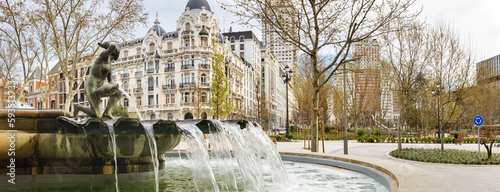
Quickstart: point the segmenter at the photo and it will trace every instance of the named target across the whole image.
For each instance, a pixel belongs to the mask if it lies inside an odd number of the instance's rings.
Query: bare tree
[[[29,77],[35,69],[34,62],[35,64],[35,58],[40,52],[31,34],[33,31],[32,22],[34,21],[30,19],[30,12],[28,3],[21,1],[13,1],[5,0],[0,3],[0,26],[1,40],[2,44],[10,44],[7,49],[10,50],[14,49],[15,51],[15,59],[11,61],[5,61],[5,59],[13,59],[8,56],[3,56],[4,62],[7,64],[5,70],[9,71],[8,78],[12,79],[15,73],[13,69],[19,70],[17,75],[22,77],[18,81],[20,89],[15,90],[16,101],[20,100],[23,94],[24,89],[29,81]],[[14,52],[10,52],[9,54],[13,54]]]
[[[59,74],[51,71],[52,66],[50,65],[54,58],[53,52],[53,48],[45,42],[49,42],[51,37],[50,37],[48,32],[50,31],[49,26],[42,22],[37,22],[37,19],[41,19],[36,17],[32,19],[32,24],[34,29],[33,34],[36,41],[39,46],[40,51],[38,55],[37,54],[35,58],[36,64],[40,70],[40,80],[39,78],[40,85],[38,86],[40,90],[42,101],[42,109],[47,108],[45,100],[49,99],[52,92],[57,86],[59,79]],[[43,87],[41,84],[43,81],[45,84]]]
[[[262,87],[261,78],[260,76],[256,76],[254,81],[255,83],[254,84],[256,92],[255,91],[256,96],[256,100],[254,108],[254,115],[257,119],[260,122],[264,120],[268,123],[269,103],[266,93]]]
[[[429,38],[431,49],[429,53],[430,57],[429,61],[432,75],[435,80],[435,85],[440,84],[439,88],[436,88],[439,94],[437,96],[438,104],[438,108],[441,113],[438,118],[438,123],[444,136],[444,132],[457,125],[469,107],[466,99],[472,95],[473,85],[475,76],[473,75],[474,69],[474,56],[473,49],[462,42],[460,36],[455,29],[445,22],[441,22],[432,28]],[[441,148],[444,152],[443,136],[441,139]]]
[[[18,57],[18,52],[14,46],[10,43],[8,43],[4,41],[0,41],[0,85],[3,85],[2,90],[0,90],[0,105],[1,103],[0,108],[2,108],[6,107],[5,103],[2,103],[6,100],[7,96],[7,92],[3,90],[5,89],[4,88],[8,86],[9,79],[10,80],[12,80],[14,76],[13,76],[16,72],[16,68],[19,60]],[[2,40],[3,38],[0,37]]]
[[[383,35],[385,54],[383,57],[390,66],[392,76],[393,90],[397,95],[398,104],[400,108],[399,125],[406,121],[410,120],[409,110],[411,102],[412,89],[413,91],[417,84],[417,76],[425,71],[429,58],[428,56],[429,52],[427,41],[428,36],[425,32],[425,27],[422,23],[416,22],[410,22],[411,27],[406,30],[396,31],[398,32]],[[401,153],[401,126],[398,127],[398,152]],[[401,22],[396,22],[392,25],[386,27],[399,27],[409,25],[403,21]]]
[[[319,1],[315,0],[306,1],[298,0],[277,1],[273,0],[258,0],[254,1],[240,0],[233,0],[234,4],[222,4],[223,8],[232,12],[241,18],[239,23],[250,24],[253,19],[260,19],[261,23],[273,30],[280,36],[282,40],[295,46],[311,59],[311,67],[313,79],[311,95],[313,104],[311,113],[312,125],[312,146],[311,151],[318,152],[318,137],[318,97],[320,88],[329,82],[335,71],[344,63],[349,60],[351,44],[388,31],[381,30],[382,27],[396,18],[403,19],[413,19],[417,14],[409,14],[408,9],[416,0],[370,0],[360,1],[342,0],[338,1],[330,0]],[[323,50],[332,50],[328,54],[332,56],[332,60],[321,70],[318,64],[318,59]],[[322,74],[326,77],[323,81],[319,80]]]
[[[78,88],[83,84],[85,80],[84,76],[87,72],[99,50],[97,44],[108,39],[125,38],[129,36],[136,25],[141,23],[145,24],[147,16],[142,0],[109,0],[103,1],[81,0],[43,0],[41,1],[35,1],[36,6],[34,12],[37,12],[40,19],[49,29],[50,41],[48,42],[54,51],[53,53],[59,61],[59,71],[63,76],[66,98],[64,111],[68,111],[74,95],[78,92]],[[79,78],[77,74],[82,74]]]

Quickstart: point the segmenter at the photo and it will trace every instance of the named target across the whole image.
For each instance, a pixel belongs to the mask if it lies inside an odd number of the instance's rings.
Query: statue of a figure
[[[111,61],[119,58],[120,50],[114,42],[105,42],[103,43],[98,43],[99,46],[105,49],[98,57],[90,70],[90,74],[85,82],[85,94],[89,102],[90,106],[83,106],[79,104],[74,104],[74,117],[77,118],[78,113],[81,111],[92,117],[99,117],[97,118],[106,117],[112,119],[111,111],[123,95],[124,93],[119,90],[118,84],[112,83],[111,66]],[[108,103],[103,113],[101,105],[101,97],[109,97]],[[107,78],[108,83],[104,84]]]

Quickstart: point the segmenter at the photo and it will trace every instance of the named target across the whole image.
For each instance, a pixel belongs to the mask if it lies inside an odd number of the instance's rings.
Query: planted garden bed
[[[461,150],[451,149],[445,149],[443,153],[440,149],[434,149],[412,148],[406,148],[402,149],[402,153],[398,154],[397,150],[391,151],[390,155],[394,157],[408,160],[424,162],[435,163],[458,164],[471,164],[492,165],[496,165],[500,164],[500,154],[493,154],[491,159],[487,159],[487,153],[481,153],[481,160],[479,163],[478,154],[476,151]]]

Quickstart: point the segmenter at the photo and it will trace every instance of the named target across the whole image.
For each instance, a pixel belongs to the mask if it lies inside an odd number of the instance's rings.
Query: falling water
[[[222,124],[218,121],[214,121],[216,126],[222,126],[221,134],[226,134],[228,139],[231,144],[234,156],[237,161],[241,176],[244,182],[244,186],[245,190],[252,191],[263,191],[264,184],[263,173],[263,169],[261,161],[257,154],[253,149],[252,145],[256,145],[248,142],[245,138],[241,129],[239,125],[235,124]],[[224,143],[216,143],[212,141],[212,145],[219,145]]]
[[[143,119],[141,116],[136,104],[135,103],[128,93],[123,90],[124,89],[118,88],[118,90],[122,92],[122,94],[126,96],[130,103],[132,103],[132,105],[133,105],[136,112],[140,120],[144,120]]]
[[[273,180],[276,183],[284,184],[288,182],[288,177],[283,165],[281,157],[270,138],[262,129],[258,124],[256,128],[252,123],[248,123],[246,128],[244,132],[245,138],[253,145],[251,145],[260,157],[258,158],[265,158],[271,170],[270,172]]]
[[[187,146],[187,156],[191,161],[194,180],[195,185],[198,191],[219,191],[209,160],[209,156],[206,144],[206,140],[204,139],[203,134],[194,124],[179,123],[177,124],[182,131],[183,137],[183,141]]]
[[[155,178],[155,188],[157,192],[159,191],[159,163],[157,151],[157,147],[155,138],[154,134],[153,125],[151,124],[142,124],[144,125],[144,129],[148,138],[150,151],[154,168]]]
[[[110,135],[111,142],[112,146],[111,146],[113,151],[114,157],[114,161],[115,167],[114,165],[115,179],[116,190],[117,192],[119,191],[118,182],[118,176],[117,171],[118,167],[117,164],[116,141],[116,136],[114,130],[113,123],[116,122],[112,120],[110,121],[106,121],[106,122]]]
[[[183,139],[188,157],[192,163],[192,168],[195,184],[199,191],[218,191],[219,189],[223,191],[236,191],[240,190],[251,191],[265,191],[266,186],[270,180],[274,185],[285,186],[288,181],[288,176],[283,167],[281,157],[275,148],[269,137],[264,133],[260,127],[256,127],[250,123],[243,131],[237,123],[223,123],[217,120],[212,120],[216,131],[209,134],[208,137],[212,151],[210,155],[208,153],[207,145],[202,133],[194,124],[182,123],[177,124],[183,132]],[[210,156],[212,158],[213,168],[210,164]],[[215,178],[217,178],[218,186]]]
[[[221,181],[220,180],[221,191],[238,191],[236,176],[234,171],[233,160],[231,153],[231,145],[229,141],[228,135],[223,129],[222,125],[220,121],[214,121],[216,131],[212,133],[212,129],[208,129],[211,131],[207,136],[207,138],[211,143],[215,143],[215,145],[211,145],[211,155],[215,161],[216,165],[216,171]]]

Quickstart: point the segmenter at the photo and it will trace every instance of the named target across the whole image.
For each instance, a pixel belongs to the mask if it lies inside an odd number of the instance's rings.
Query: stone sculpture
[[[112,42],[105,42],[103,43],[98,43],[99,46],[105,49],[97,58],[90,70],[90,74],[85,82],[84,94],[89,102],[90,106],[83,106],[79,104],[74,104],[74,117],[77,118],[78,113],[81,111],[92,117],[102,118],[103,117],[113,119],[111,112],[116,104],[124,94],[118,89],[119,87],[117,83],[112,83],[111,66],[111,61],[119,58],[120,50],[116,44]],[[108,103],[103,113],[101,106],[101,98],[109,97]],[[107,78],[108,83],[104,83]]]

